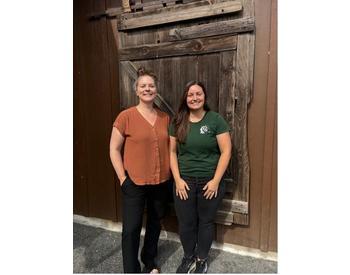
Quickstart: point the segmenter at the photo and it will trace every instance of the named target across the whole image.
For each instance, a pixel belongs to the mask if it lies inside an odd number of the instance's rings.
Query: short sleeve
[[[228,124],[220,114],[217,114],[216,123],[217,124],[216,131],[216,135],[223,134],[221,133],[229,132],[230,130],[230,128]]]
[[[174,125],[172,122],[169,126],[169,135],[173,137],[175,137],[175,132]]]
[[[113,125],[114,128],[115,126],[124,137],[125,135],[125,134],[127,126],[127,114],[125,112],[121,112],[117,117],[114,122]]]

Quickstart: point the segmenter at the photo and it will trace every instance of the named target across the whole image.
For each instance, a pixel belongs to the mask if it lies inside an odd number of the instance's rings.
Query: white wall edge
[[[225,243],[218,243],[214,241],[211,248],[219,249],[228,252],[244,256],[248,256],[256,258],[274,261],[277,261],[277,252],[264,252],[258,249],[250,248],[238,245],[231,244]],[[103,219],[82,216],[80,215],[73,215],[73,221],[80,224],[96,227],[111,231],[118,232],[122,232],[122,223]],[[180,242],[178,234],[168,231],[162,230],[160,235],[160,239],[167,240],[175,241],[176,242]],[[143,227],[140,235],[144,236],[145,230]]]

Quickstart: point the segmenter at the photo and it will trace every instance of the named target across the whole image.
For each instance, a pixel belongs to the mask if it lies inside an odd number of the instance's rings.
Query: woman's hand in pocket
[[[121,187],[125,182],[127,178],[127,176],[122,176],[124,177],[119,178],[120,184]]]

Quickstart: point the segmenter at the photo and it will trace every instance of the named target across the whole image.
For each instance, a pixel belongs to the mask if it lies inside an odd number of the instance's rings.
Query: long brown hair
[[[185,143],[186,138],[188,133],[189,117],[190,111],[187,104],[187,97],[189,89],[194,85],[197,85],[201,87],[204,93],[205,97],[204,105],[203,107],[205,111],[209,111],[210,109],[207,103],[207,92],[205,88],[204,84],[198,81],[190,81],[190,82],[186,84],[177,113],[174,118],[173,123],[174,121],[175,135],[177,139],[180,143]]]

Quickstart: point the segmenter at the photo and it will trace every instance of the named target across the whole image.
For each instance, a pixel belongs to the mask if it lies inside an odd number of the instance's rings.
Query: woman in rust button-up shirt
[[[138,78],[135,84],[136,93],[139,98],[139,104],[120,113],[114,122],[110,144],[110,157],[120,182],[123,195],[123,218],[122,249],[124,273],[141,273],[141,268],[138,258],[138,253],[143,212],[147,204],[147,215],[146,230],[143,248],[141,254],[141,259],[144,264],[143,272],[160,273],[156,261],[158,241],[161,227],[160,220],[164,216],[166,203],[167,182],[170,178],[169,151],[169,139],[168,132],[169,118],[167,114],[155,108],[153,103],[157,93],[156,78],[151,72],[145,72],[142,67],[138,72]],[[124,154],[122,158],[121,150],[124,144]]]

